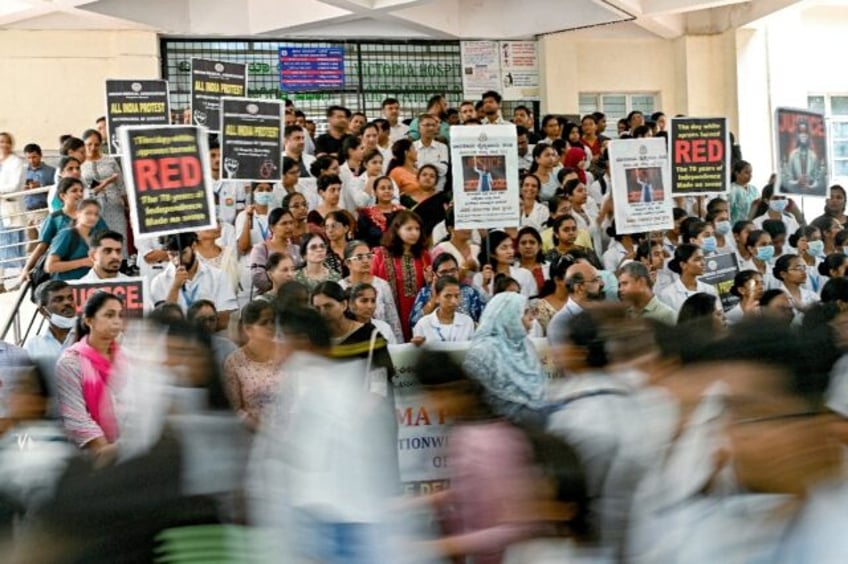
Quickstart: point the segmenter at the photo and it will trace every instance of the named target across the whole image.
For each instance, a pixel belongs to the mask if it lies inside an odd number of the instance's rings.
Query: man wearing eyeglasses
[[[435,284],[437,279],[446,276],[451,276],[458,279],[460,275],[458,263],[453,256],[446,252],[437,256],[433,263],[432,268],[435,275],[431,284],[423,286],[417,295],[410,316],[410,325],[414,327],[417,322],[424,316],[433,312],[437,306]],[[485,305],[485,298],[477,289],[460,281],[460,303],[458,311],[471,317],[477,323]]]
[[[568,320],[580,313],[593,302],[603,301],[605,297],[603,279],[595,268],[587,262],[578,262],[566,270],[565,282],[569,297],[564,307],[552,317],[549,323],[548,334],[550,343],[557,344],[564,342],[565,336],[565,331]]]
[[[734,326],[725,338],[704,344],[691,341],[700,361],[687,365],[684,372],[666,377],[663,383],[676,402],[695,400],[693,385],[700,391],[700,400],[687,415],[679,414],[669,422],[671,442],[653,455],[655,465],[638,489],[632,506],[630,539],[625,560],[632,562],[683,562],[697,564],[720,562],[843,562],[845,557],[834,559],[800,556],[789,558],[781,544],[809,492],[841,475],[843,453],[832,433],[833,416],[823,412],[823,398],[836,352],[816,331],[797,334],[764,318],[749,318]],[[819,555],[830,551],[833,546],[828,542],[815,549]]]

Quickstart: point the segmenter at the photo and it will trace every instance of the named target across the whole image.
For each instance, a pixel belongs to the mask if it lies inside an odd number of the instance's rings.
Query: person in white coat
[[[683,243],[676,248],[674,258],[669,262],[668,267],[671,271],[679,275],[675,281],[661,290],[657,297],[676,312],[679,312],[684,302],[691,296],[697,293],[706,293],[718,297],[715,287],[697,279],[704,274],[704,254],[700,247],[689,243]]]
[[[469,316],[457,311],[460,303],[460,283],[454,276],[444,276],[437,279],[435,285],[438,307],[432,312],[421,318],[414,327],[412,343],[420,346],[425,343],[437,343],[470,341],[474,335],[474,320]]]
[[[5,270],[23,266],[23,259],[26,255],[26,249],[22,246],[25,232],[21,228],[26,225],[26,218],[23,214],[24,210],[22,197],[14,197],[8,198],[2,195],[22,191],[24,186],[26,173],[26,162],[21,158],[13,153],[14,140],[11,134],[7,132],[0,132],[0,289],[5,275]],[[16,261],[12,259],[21,259]]]

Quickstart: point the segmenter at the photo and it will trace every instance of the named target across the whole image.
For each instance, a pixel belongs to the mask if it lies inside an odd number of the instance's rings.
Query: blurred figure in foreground
[[[829,330],[827,325],[797,335],[784,326],[755,317],[736,324],[728,336],[704,347],[700,361],[686,369],[688,379],[713,382],[701,404],[679,420],[679,430],[637,491],[628,549],[628,562],[737,563],[773,561],[774,553],[800,502],[810,489],[839,473],[842,455],[835,442],[828,439],[828,418],[821,409],[829,367],[815,357],[829,357],[822,349],[833,345],[821,337]],[[813,342],[819,349],[811,354]]]
[[[501,563],[504,551],[510,544],[541,534],[544,522],[538,512],[542,497],[539,488],[539,477],[534,468],[532,447],[524,432],[493,411],[484,398],[485,388],[477,381],[468,377],[446,352],[426,351],[419,357],[417,372],[422,388],[430,397],[430,405],[456,423],[449,437],[447,454],[451,464],[451,488],[428,498],[444,521],[445,537],[424,544],[432,545],[445,557],[471,557],[476,564]],[[519,294],[510,294],[523,300]]]
[[[279,314],[277,321],[279,356],[284,359],[278,405],[274,416],[264,421],[255,439],[250,461],[248,492],[251,522],[268,533],[263,544],[271,560],[282,559],[287,562],[399,562],[420,561],[422,555],[400,552],[391,531],[393,527],[404,524],[389,519],[388,502],[401,491],[397,479],[397,436],[393,406],[386,404],[385,389],[375,389],[366,368],[368,360],[337,361],[331,358],[331,331],[315,309],[292,307]]]

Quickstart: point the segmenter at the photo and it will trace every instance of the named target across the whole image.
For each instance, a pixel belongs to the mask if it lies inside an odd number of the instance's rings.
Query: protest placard
[[[110,154],[117,155],[121,153],[120,141],[116,130],[122,126],[145,125],[168,125],[170,121],[170,113],[168,83],[163,80],[106,80],[106,91],[107,109],[106,114],[108,139],[103,140],[107,145]]]
[[[148,298],[146,278],[140,277],[125,277],[112,279],[96,280],[80,280],[68,281],[71,287],[77,314],[81,314],[85,304],[92,295],[100,291],[104,291],[116,295],[124,302],[125,311],[125,317],[129,319],[141,319],[151,306]]]
[[[775,114],[775,162],[779,163],[778,192],[806,196],[827,197],[828,180],[827,157],[827,129],[823,115],[805,110],[785,108],[777,108]]]
[[[122,162],[133,231],[137,238],[152,237],[212,228],[216,225],[213,189],[210,170],[207,129],[194,126],[133,126],[123,128],[119,132],[124,153]]]
[[[738,259],[736,254],[731,252],[722,254],[710,255],[705,257],[705,263],[704,274],[698,279],[707,284],[713,285],[718,293],[721,300],[722,308],[726,312],[733,308],[739,302],[739,298],[730,293],[736,275],[739,271]]]
[[[191,106],[192,124],[207,127],[211,130],[218,131],[220,124],[220,105],[222,97],[245,97],[247,90],[247,65],[242,63],[236,63],[193,58],[191,62],[191,93],[190,98]]]
[[[669,229],[673,228],[672,202],[669,169],[669,160],[665,140],[660,138],[612,140],[609,147],[616,233],[627,234]]]
[[[284,104],[278,101],[223,97],[221,101],[221,169],[226,175],[226,180],[246,180],[256,182],[273,182],[279,178],[282,165],[282,131]]]
[[[447,449],[450,419],[436,408],[429,397],[420,390],[415,370],[418,356],[424,349],[411,344],[388,346],[396,376],[393,382],[395,403],[398,426],[398,457],[400,477],[405,493],[413,495],[432,493],[447,487],[450,471]],[[428,344],[426,350],[438,350],[448,352],[458,363],[462,363],[472,343],[466,342]],[[547,339],[540,338],[531,340],[549,378],[553,375],[552,361]]]
[[[671,151],[671,181],[672,192],[675,196],[694,195],[713,195],[727,192],[730,184],[730,151],[729,132],[726,118],[685,118],[671,118],[669,129],[669,144]]]
[[[473,125],[450,127],[451,141],[455,225],[457,229],[500,228],[518,227],[520,216],[520,201],[519,192],[516,130],[514,125]]]

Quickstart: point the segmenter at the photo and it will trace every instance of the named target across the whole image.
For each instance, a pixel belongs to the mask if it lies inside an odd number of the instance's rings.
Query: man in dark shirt
[[[334,105],[327,108],[326,115],[328,123],[328,131],[318,137],[315,141],[316,155],[324,154],[331,155],[338,157],[341,151],[342,144],[347,134],[351,114],[350,110],[342,106]]]
[[[26,171],[26,188],[32,189],[49,186],[53,183],[56,170],[42,162],[42,151],[39,145],[31,143],[24,146],[24,153],[29,164]],[[25,196],[24,201],[27,211],[47,208],[47,196],[46,191],[38,194],[30,196]]]

